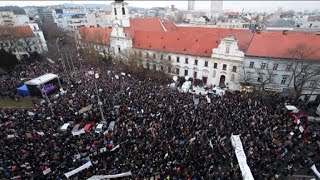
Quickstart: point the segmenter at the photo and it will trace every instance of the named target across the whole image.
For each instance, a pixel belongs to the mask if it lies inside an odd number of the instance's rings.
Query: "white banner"
[[[43,173],[45,175],[51,172],[51,170],[52,169],[48,168],[44,170]]]
[[[120,147],[119,143],[118,145],[111,149],[110,151],[114,151],[119,148],[120,148]]]
[[[312,171],[315,173],[318,178],[320,178],[320,174],[315,165],[315,164],[312,166],[311,167]]]
[[[75,136],[80,135],[85,133],[84,129],[82,128],[81,130],[77,131],[72,131],[72,135]]]
[[[90,160],[89,162],[88,162],[81,166],[76,169],[73,170],[64,174],[67,178],[68,178],[73,175],[76,174],[81,171],[90,167],[91,165],[92,167],[92,164]]]
[[[132,175],[131,171],[123,173],[112,175],[96,175],[89,178],[86,180],[97,180],[108,179],[119,178],[128,176],[132,176]]]
[[[243,180],[254,180],[253,176],[252,175],[251,171],[248,165],[247,166],[246,156],[243,149],[242,143],[240,137],[240,135],[231,135],[231,141],[232,145],[235,150],[235,152],[239,165],[242,175]]]

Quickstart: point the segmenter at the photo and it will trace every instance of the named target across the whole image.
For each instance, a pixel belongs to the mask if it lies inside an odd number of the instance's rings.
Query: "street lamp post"
[[[95,88],[98,100],[98,103],[102,119],[102,123],[106,123],[104,116],[102,105],[102,102],[100,100],[99,93],[96,81],[99,79],[99,74],[97,73],[94,74],[95,78],[94,82],[95,84]]]
[[[63,40],[61,38],[57,38],[56,43],[58,50],[60,54],[61,59],[60,57],[59,60],[61,60],[61,63],[67,76],[68,83],[69,82],[70,82],[69,78],[69,74],[66,67],[66,63],[65,63],[63,55],[61,51],[60,50],[59,46],[58,41]]]

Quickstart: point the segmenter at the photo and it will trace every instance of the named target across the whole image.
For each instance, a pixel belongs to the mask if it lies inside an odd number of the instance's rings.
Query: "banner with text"
[[[243,180],[254,180],[253,176],[252,175],[251,171],[247,163],[246,156],[244,152],[242,143],[240,137],[240,135],[231,135],[231,141],[232,145],[235,150],[235,152],[239,165],[242,175]]]

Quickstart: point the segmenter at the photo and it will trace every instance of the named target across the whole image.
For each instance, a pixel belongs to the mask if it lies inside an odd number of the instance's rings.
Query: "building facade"
[[[56,23],[55,16],[55,11],[54,9],[46,8],[38,8],[37,10],[39,17],[40,18],[42,23]]]
[[[22,58],[30,56],[30,53],[35,52],[39,53],[43,53],[38,40],[34,33],[30,27],[31,26],[15,26],[11,27],[1,27],[0,42],[0,49],[5,49],[3,50],[9,51],[16,55],[17,59],[22,59]]]
[[[114,19],[112,29],[107,28],[105,38],[109,38],[103,44],[111,55],[118,56],[132,52],[138,56],[141,61],[139,64],[145,68],[166,72],[173,75],[186,76],[202,80],[206,86],[214,86],[227,87],[231,91],[238,91],[248,84],[258,90],[285,92],[289,90],[293,90],[299,82],[303,84],[301,98],[306,98],[310,101],[320,97],[319,84],[317,80],[320,74],[320,70],[318,71],[320,56],[320,51],[312,48],[320,47],[320,36],[315,33],[279,31],[266,31],[252,32],[249,30],[214,28],[188,27],[178,27],[171,23],[157,18],[143,18],[131,19],[123,14],[119,14],[126,5],[121,2],[113,2],[113,15]],[[83,41],[89,40],[92,43],[98,45],[100,40],[84,33],[83,29],[89,28],[82,28],[82,31],[77,32]],[[305,74],[306,65],[311,68],[307,71],[315,74],[303,81],[297,75],[300,69]],[[309,55],[302,58],[296,57],[297,51],[300,50],[302,45],[308,52],[312,49],[312,53],[305,53]],[[302,61],[305,63],[303,66],[296,63]]]

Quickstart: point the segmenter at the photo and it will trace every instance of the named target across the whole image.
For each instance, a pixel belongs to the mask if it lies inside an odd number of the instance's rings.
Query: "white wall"
[[[113,2],[112,5],[112,14],[113,24],[118,24],[123,27],[129,27],[130,25],[129,17],[129,13],[128,8],[127,9],[128,4],[124,2],[121,3],[117,2]],[[122,8],[124,8],[125,12],[124,13],[126,14],[123,14]]]
[[[160,52],[149,50],[139,49],[135,49],[137,55],[140,56],[140,51],[144,67],[147,68],[147,61],[149,64],[149,68],[154,69],[152,64],[156,64],[156,70],[161,70],[161,66],[171,64],[171,72],[168,72],[168,68],[164,68],[164,72],[174,74],[180,76],[188,76],[194,78],[204,80],[202,79],[207,78],[206,86],[214,85],[219,86],[221,75],[225,76],[225,85],[231,90],[235,91],[240,90],[239,75],[242,65],[244,57],[244,53],[238,49],[237,43],[233,37],[224,38],[218,48],[213,49],[212,57],[202,57],[190,55],[164,52]],[[228,54],[225,54],[227,45],[229,49]],[[233,72],[233,66],[237,67],[236,68],[236,72]],[[226,69],[224,70],[222,65],[226,65]],[[196,71],[196,77],[193,76]],[[180,71],[177,74],[177,69]],[[153,54],[155,54],[155,59],[153,55]],[[216,67],[213,65],[216,63]]]
[[[110,47],[112,52],[116,55],[117,55],[122,52],[129,49],[130,51],[132,48],[132,39],[126,36],[124,32],[123,27],[119,27],[117,24],[113,26],[110,38]]]
[[[293,64],[293,60],[275,59],[271,58],[269,59],[265,58],[253,57],[245,57],[243,67],[246,75],[250,74],[250,83],[257,85],[261,84],[257,81],[259,76],[258,73],[262,73],[266,74],[262,77],[270,77],[271,74],[273,82],[265,85],[268,90],[274,91],[281,92],[285,89],[293,89],[293,80],[292,82],[293,74],[292,69],[288,68]],[[309,100],[315,99],[316,95],[320,94],[319,86],[316,85],[310,88],[310,81],[305,84],[302,94],[309,95],[314,94]],[[261,67],[262,63],[266,63],[266,66],[263,70]],[[253,68],[250,68],[250,62],[253,62],[254,64]],[[316,65],[315,63],[315,68],[319,68],[320,64]],[[282,81],[284,77],[286,77],[286,81]],[[240,79],[241,82],[244,82],[244,79]],[[317,79],[318,77],[314,77]]]
[[[28,16],[26,15],[22,15],[18,14],[20,15],[15,15],[15,24],[16,26],[27,25],[30,21]]]
[[[45,38],[44,37],[42,30],[40,29],[37,23],[30,23],[29,25],[33,32],[37,40],[39,47],[38,53],[45,53],[43,52],[48,51],[48,49]]]

